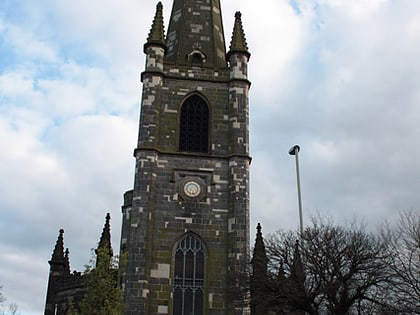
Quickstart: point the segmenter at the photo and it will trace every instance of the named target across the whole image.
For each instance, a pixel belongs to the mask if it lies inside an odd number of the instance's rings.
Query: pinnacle
[[[64,230],[62,229],[59,230],[59,235],[53,252],[51,260],[53,262],[57,262],[57,261],[61,262],[64,261],[64,240],[63,238]]]
[[[110,230],[110,215],[111,214],[107,213],[105,223],[102,234],[101,235],[100,240],[98,245],[98,249],[101,248],[107,250],[111,255],[112,257],[111,237]]]
[[[233,32],[231,41],[229,54],[231,54],[234,52],[243,52],[249,55],[248,46],[246,40],[241,18],[242,14],[240,12],[236,12],[235,15],[235,20]]]
[[[147,43],[145,44],[145,48],[150,45],[152,44],[156,44],[164,46],[166,46],[165,37],[164,25],[163,18],[163,6],[161,2],[159,2],[156,7],[156,11],[152,26],[148,36]]]
[[[65,259],[65,270],[64,270],[66,274],[70,274],[70,265],[69,254],[69,250],[70,249],[66,248],[64,259]]]

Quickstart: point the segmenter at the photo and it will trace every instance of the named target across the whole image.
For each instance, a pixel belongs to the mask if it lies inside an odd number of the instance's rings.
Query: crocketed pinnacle
[[[267,269],[267,263],[268,259],[267,258],[266,251],[262,234],[261,230],[263,230],[259,222],[257,226],[257,231],[255,243],[254,248],[252,263],[254,271],[254,274],[258,275],[258,276],[263,278],[266,277]]]
[[[53,263],[63,263],[65,258],[64,257],[64,240],[63,238],[64,230],[62,229],[59,230],[59,235],[53,252],[52,257],[50,262]]]
[[[166,47],[165,34],[164,28],[163,13],[163,6],[161,2],[159,2],[156,7],[156,11],[152,26],[148,36],[147,42],[144,47],[145,49],[152,44],[162,45],[160,46]]]
[[[110,223],[110,215],[111,214],[107,213],[104,227],[100,239],[98,246],[95,252],[97,256],[96,262],[96,266],[103,263],[104,265],[109,264],[113,255],[113,251],[111,245]]]
[[[65,262],[64,273],[66,274],[70,274],[70,265],[69,254],[69,250],[67,247],[66,249],[64,258]]]
[[[111,238],[110,229],[110,215],[111,214],[107,213],[105,223],[102,234],[101,235],[100,240],[98,245],[98,249],[104,249],[108,251],[111,255],[112,256]]]
[[[231,54],[235,52],[240,52],[245,53],[249,55],[248,46],[246,40],[241,18],[242,14],[240,12],[236,12],[235,15],[235,20],[233,32],[231,41],[229,54]]]

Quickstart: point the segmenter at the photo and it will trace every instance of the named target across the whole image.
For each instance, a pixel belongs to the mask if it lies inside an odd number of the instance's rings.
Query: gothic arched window
[[[208,153],[209,139],[209,107],[202,97],[198,95],[192,95],[184,101],[181,108],[180,123],[179,151],[184,152]]]
[[[192,234],[189,234],[177,244],[175,251],[173,288],[173,315],[203,315],[204,311],[204,286],[205,264],[205,250],[201,241]]]

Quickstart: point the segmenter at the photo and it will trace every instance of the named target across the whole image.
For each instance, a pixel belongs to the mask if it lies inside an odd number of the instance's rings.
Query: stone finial
[[[153,44],[162,46],[166,48],[165,34],[163,16],[163,6],[161,2],[159,2],[156,7],[156,11],[152,26],[148,36],[147,41],[144,47],[144,51],[146,54],[146,48]]]
[[[257,234],[261,234],[262,227],[261,226],[259,222],[257,225]]]
[[[230,55],[233,53],[244,53],[248,55],[248,58],[250,55],[243,28],[241,16],[243,15],[239,12],[235,12],[235,22],[230,45],[230,49],[228,55]]]

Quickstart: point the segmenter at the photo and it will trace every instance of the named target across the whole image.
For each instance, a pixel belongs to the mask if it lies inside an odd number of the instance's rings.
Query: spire
[[[295,244],[294,255],[291,271],[291,280],[298,282],[296,284],[303,287],[305,279],[305,275],[300,251],[300,244],[298,240],[297,240]]]
[[[69,254],[69,250],[70,249],[66,248],[64,259],[65,260],[65,264],[64,273],[66,274],[70,274],[70,265]]]
[[[242,14],[240,12],[236,12],[235,15],[235,20],[234,27],[231,40],[229,53],[228,54],[228,58],[233,53],[237,52],[241,53],[245,53],[248,57],[249,59],[250,54],[248,50],[248,46],[246,40],[241,18]]]
[[[264,241],[263,239],[261,230],[263,230],[259,222],[257,226],[257,231],[254,249],[252,261],[253,268],[254,274],[255,274],[259,277],[266,277],[267,275],[267,261],[268,261],[265,248]]]
[[[147,47],[153,44],[158,45],[160,45],[166,48],[165,39],[164,29],[163,12],[163,6],[161,2],[159,2],[156,7],[156,11],[155,15],[150,32],[149,33],[147,41],[145,45],[144,46],[144,50],[145,54],[146,52]]]
[[[252,267],[251,284],[251,314],[253,315],[266,314],[265,306],[261,302],[264,298],[267,293],[268,285],[267,268],[267,264],[268,260],[266,254],[266,252],[261,230],[262,230],[260,223],[258,223],[257,227],[257,231],[253,254],[252,261],[251,260]]]
[[[107,213],[105,223],[100,239],[98,246],[95,252],[97,255],[97,266],[100,259],[101,254],[103,254],[107,256],[107,260],[108,258],[110,259],[113,255],[113,251],[111,245],[110,223],[110,215],[111,214]]]
[[[57,264],[64,263],[65,258],[64,257],[64,240],[63,238],[64,230],[62,229],[59,230],[59,235],[54,249],[53,252],[52,257],[49,263],[52,264]]]
[[[167,45],[168,49],[165,58],[166,63],[184,66],[199,65],[203,67],[222,68],[227,68],[225,43],[221,11],[220,0],[209,0],[204,3],[203,1],[191,0],[174,0],[167,37]]]

